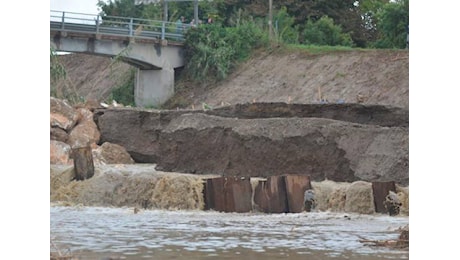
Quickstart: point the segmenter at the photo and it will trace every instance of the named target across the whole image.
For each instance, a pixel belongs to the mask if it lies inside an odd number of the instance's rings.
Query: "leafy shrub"
[[[115,101],[124,105],[128,105],[133,106],[135,105],[134,92],[135,68],[131,68],[126,74],[126,75],[117,87],[116,87],[112,90],[109,100],[110,98],[110,101],[116,100]]]
[[[352,46],[353,44],[351,37],[348,33],[342,33],[342,29],[339,25],[335,25],[333,19],[327,16],[323,16],[318,20],[314,22],[310,20],[307,23],[304,30],[305,44],[323,45],[338,46]]]
[[[248,57],[253,49],[268,43],[268,39],[261,29],[254,24],[256,23],[241,21],[237,27],[223,27],[219,24],[209,24],[188,30],[185,39],[185,49],[186,71],[194,80],[200,81],[217,79],[218,80],[225,79],[236,62],[244,60]]]

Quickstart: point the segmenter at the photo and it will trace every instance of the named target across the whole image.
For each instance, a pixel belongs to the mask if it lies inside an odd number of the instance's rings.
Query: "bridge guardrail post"
[[[79,16],[84,15],[90,15],[90,14],[75,13],[66,11],[51,11],[55,13],[50,14],[50,28],[53,33],[57,33],[63,37],[67,37],[67,34],[72,33],[95,34],[96,39],[100,40],[103,36],[107,35],[117,37],[129,37],[129,42],[134,42],[137,38],[158,41],[160,37],[163,44],[167,45],[168,40],[174,41],[183,42],[184,33],[191,25],[185,24],[180,28],[173,22],[153,20],[111,16],[105,16],[98,14],[92,15],[91,13],[91,18]],[[161,22],[161,32],[158,29]],[[168,39],[165,37],[168,32]],[[175,34],[173,31],[176,26]],[[162,35],[158,35],[159,31]]]
[[[62,12],[62,18],[61,25],[61,29],[64,30],[65,18],[65,12]]]
[[[133,34],[133,18],[130,18],[129,27],[129,36],[131,36],[132,38]]]
[[[96,34],[99,34],[99,21],[100,15],[97,15],[96,22]]]

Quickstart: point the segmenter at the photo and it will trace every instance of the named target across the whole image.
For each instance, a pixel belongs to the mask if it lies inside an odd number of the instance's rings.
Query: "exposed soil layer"
[[[180,82],[177,86],[177,95],[167,103],[170,108],[189,103],[199,108],[203,102],[212,106],[230,105],[255,102],[277,102],[310,104],[326,100],[330,103],[350,103],[377,104],[409,108],[409,50],[371,50],[339,51],[322,54],[310,54],[306,51],[279,48],[272,51],[259,53],[248,61],[240,65],[225,81],[214,84],[197,86],[186,82]]]
[[[345,51],[312,55],[305,51],[296,51],[279,48],[269,52],[261,52],[243,64],[224,81],[216,84],[193,84],[182,80],[176,83],[176,95],[163,106],[175,110],[107,109],[96,110],[95,119],[101,133],[101,143],[108,142],[123,145],[137,163],[156,163],[161,170],[204,174],[216,174],[228,176],[267,176],[293,173],[311,175],[313,180],[357,181],[388,181],[393,180],[402,185],[408,185],[408,162],[409,54],[407,50],[368,50]],[[60,57],[66,68],[75,89],[81,96],[102,101],[109,95],[111,88],[115,87],[114,75],[122,75],[130,68],[113,62],[108,58],[73,54]],[[204,107],[212,109],[206,110],[195,110]]]
[[[358,104],[315,105],[273,104],[247,104],[206,111],[164,110],[104,109],[96,110],[95,119],[101,133],[101,143],[108,142],[121,144],[138,163],[156,163],[161,170],[202,174],[217,174],[225,176],[240,176],[263,177],[293,173],[310,175],[315,180],[353,181],[357,180],[376,181],[385,181],[394,180],[402,184],[408,184],[408,115],[405,109],[376,106],[366,106]]]

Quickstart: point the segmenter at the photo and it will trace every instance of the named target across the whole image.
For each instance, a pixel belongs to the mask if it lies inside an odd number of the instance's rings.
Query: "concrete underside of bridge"
[[[136,107],[159,107],[171,97],[174,95],[174,68],[178,68],[184,66],[183,46],[163,45],[161,43],[147,42],[142,43],[131,41],[125,37],[124,40],[116,39],[98,39],[94,37],[74,37],[67,35],[64,38],[61,34],[51,35],[51,44],[55,50],[60,51],[73,52],[116,57],[133,66],[137,67],[134,96]]]
[[[138,69],[136,74],[135,85],[135,103],[137,107],[155,108],[166,102],[169,98],[173,96],[174,92],[174,68],[164,68],[160,70],[144,70]]]

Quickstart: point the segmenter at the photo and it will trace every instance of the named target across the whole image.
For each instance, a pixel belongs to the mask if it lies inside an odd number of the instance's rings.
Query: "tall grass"
[[[240,21],[236,27],[223,27],[219,24],[210,24],[191,29],[186,33],[185,48],[186,74],[193,80],[198,82],[209,81],[216,81],[225,79],[238,62],[246,60],[250,55],[252,50],[268,43],[268,38],[265,32],[264,32],[252,22]]]

